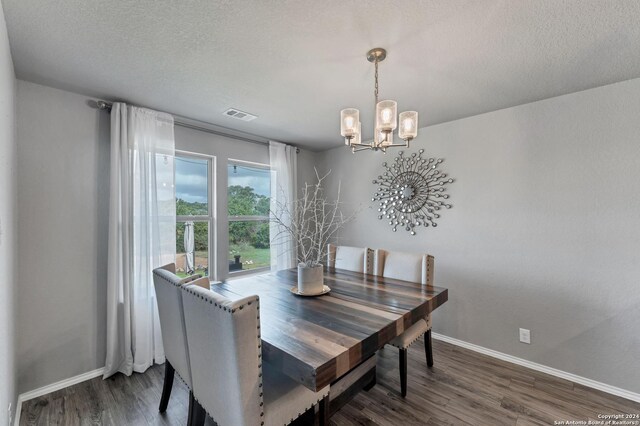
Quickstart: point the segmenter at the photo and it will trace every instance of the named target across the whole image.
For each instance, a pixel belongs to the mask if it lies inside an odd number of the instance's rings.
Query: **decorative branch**
[[[297,246],[297,259],[298,263],[310,267],[321,265],[327,254],[327,246],[336,235],[345,225],[356,217],[356,211],[346,216],[342,211],[341,186],[339,182],[335,201],[328,200],[324,193],[323,183],[331,171],[321,177],[315,167],[317,182],[312,185],[305,183],[301,197],[289,202],[274,202],[275,208],[270,211],[271,220],[277,227],[277,232],[271,243],[276,245],[285,237],[291,237]]]

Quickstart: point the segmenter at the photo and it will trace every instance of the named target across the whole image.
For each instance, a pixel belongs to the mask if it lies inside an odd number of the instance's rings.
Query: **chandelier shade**
[[[361,139],[361,124],[362,123],[358,122],[357,132],[354,137],[353,143],[356,144],[361,144],[362,140]]]
[[[399,116],[400,127],[399,128],[399,137],[404,140],[416,138],[417,134],[418,113],[415,111],[404,111]]]
[[[359,110],[352,108],[348,108],[341,111],[341,135],[348,139],[353,138],[358,131],[359,117]]]
[[[385,133],[389,133],[396,129],[397,125],[397,102],[390,100],[384,100],[377,103],[376,108],[376,121],[375,128]]]
[[[386,50],[381,48],[373,48],[367,54],[367,60],[375,65],[375,87],[374,91],[375,101],[374,134],[373,141],[366,143],[362,143],[361,123],[358,109],[352,108],[343,109],[340,114],[341,124],[341,134],[345,139],[345,144],[351,147],[352,152],[364,150],[379,150],[386,152],[387,147],[398,146],[409,147],[409,142],[417,136],[418,122],[418,113],[414,111],[404,111],[398,116],[397,102],[393,100],[386,100],[378,101],[378,64],[386,58],[387,54]],[[404,141],[403,145],[394,143],[394,132],[398,128],[398,137]]]

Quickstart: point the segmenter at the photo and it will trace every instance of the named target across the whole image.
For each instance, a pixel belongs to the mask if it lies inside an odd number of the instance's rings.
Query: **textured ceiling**
[[[636,0],[563,0],[445,1],[385,0],[353,1],[341,0],[309,1],[191,1],[3,0],[14,63],[19,78],[108,99],[119,99],[261,136],[320,150],[341,144],[339,133],[339,109],[351,106],[360,108],[365,138],[370,138],[373,118],[373,67],[365,59],[366,50],[380,45],[389,51],[387,60],[380,65],[380,96],[397,100],[400,110],[418,110],[422,126],[443,122],[640,76],[640,2]],[[258,115],[259,119],[246,123],[221,115],[230,106]]]

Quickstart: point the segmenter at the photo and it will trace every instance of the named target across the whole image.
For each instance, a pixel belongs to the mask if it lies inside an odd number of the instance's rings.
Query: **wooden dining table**
[[[306,297],[295,295],[290,290],[297,285],[297,269],[293,269],[229,280],[211,287],[213,291],[232,299],[258,294],[260,301],[261,337],[263,345],[263,359],[286,375],[313,391],[317,391],[332,383],[372,356],[389,341],[447,301],[448,289],[350,271],[324,267],[324,283],[332,289],[328,294],[315,297]]]

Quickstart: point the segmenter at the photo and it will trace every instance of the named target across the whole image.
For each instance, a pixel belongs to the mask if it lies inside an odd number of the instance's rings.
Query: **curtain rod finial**
[[[102,100],[98,100],[96,103],[98,109],[106,110],[110,110],[111,109],[111,105],[108,103]]]

